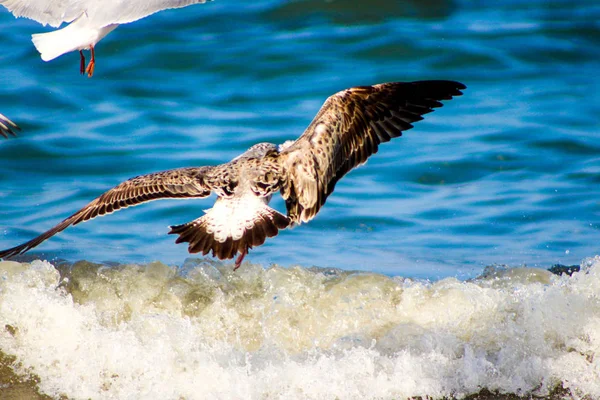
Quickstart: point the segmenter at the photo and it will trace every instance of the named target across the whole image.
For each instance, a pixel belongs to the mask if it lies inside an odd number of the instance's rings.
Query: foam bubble
[[[567,277],[532,268],[493,268],[476,280],[465,282],[450,278],[433,283],[372,274],[300,268],[261,267],[247,264],[234,273],[228,265],[190,260],[179,270],[157,263],[108,267],[83,262],[58,270],[44,260],[30,263],[0,262],[0,328],[0,351],[17,357],[17,373],[34,372],[40,379],[39,390],[54,397],[64,395],[71,399],[180,399],[246,398],[351,399],[462,396],[486,390],[523,395],[547,395],[560,385],[570,390],[572,396],[600,398],[600,304],[600,257],[584,261],[582,271]]]

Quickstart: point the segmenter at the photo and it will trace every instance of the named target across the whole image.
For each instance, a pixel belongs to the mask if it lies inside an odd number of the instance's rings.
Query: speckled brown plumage
[[[291,225],[310,221],[318,212],[334,189],[337,182],[350,170],[366,162],[369,156],[377,152],[379,144],[399,136],[433,109],[443,105],[439,102],[462,94],[463,84],[451,81],[422,81],[406,83],[390,83],[352,88],[339,92],[328,98],[304,133],[294,142],[278,146],[267,143],[257,144],[231,162],[212,167],[185,168],[145,175],[130,179],[105,193],[51,229],[30,241],[16,247],[0,252],[0,258],[7,258],[27,251],[69,226],[128,207],[154,200],[168,198],[203,198],[214,192],[219,196],[213,207],[201,217],[189,223],[173,226],[169,233],[179,235],[175,243],[188,242],[189,253],[211,254],[220,259],[232,259],[238,254],[236,269],[250,249],[263,244],[266,238],[276,236],[279,230]],[[287,216],[267,206],[271,198],[278,191],[286,201]]]
[[[279,230],[287,228],[290,222],[288,218],[277,212],[264,212],[261,210],[256,216],[253,226],[245,230],[241,238],[234,240],[230,235],[223,243],[215,241],[206,220],[202,217],[197,220],[181,225],[171,226],[170,234],[177,234],[180,236],[176,239],[176,243],[189,242],[188,249],[190,253],[200,253],[206,255],[212,252],[212,255],[220,259],[232,259],[242,249],[246,251],[254,247],[262,245],[265,241],[267,237],[273,237],[277,235]]]
[[[413,127],[412,123],[423,119],[423,115],[442,105],[439,100],[447,100],[462,94],[460,90],[466,88],[463,84],[451,81],[421,81],[406,83],[386,83],[377,85],[351,88],[340,92],[328,98],[316,116],[300,138],[280,154],[286,175],[281,193],[286,202],[289,217],[294,223],[307,222],[313,218],[333,191],[337,181],[352,169],[364,163],[369,156],[377,152],[379,144],[402,135],[402,132]]]
[[[48,231],[29,241],[13,248],[0,252],[0,258],[9,258],[27,251],[37,246],[44,241],[72,225],[87,221],[96,217],[106,215],[118,210],[153,200],[169,198],[199,198],[209,196],[212,190],[203,183],[206,172],[210,172],[211,166],[201,168],[185,168],[134,177],[108,191]]]

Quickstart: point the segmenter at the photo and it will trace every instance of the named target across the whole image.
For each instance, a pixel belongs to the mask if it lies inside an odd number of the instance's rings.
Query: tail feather
[[[201,253],[205,255],[212,253],[212,255],[221,259],[231,259],[235,257],[237,253],[244,253],[253,247],[262,245],[265,241],[267,237],[273,237],[277,235],[280,229],[284,229],[289,226],[290,221],[286,216],[271,208],[265,206],[246,227],[242,235],[239,239],[235,239],[230,235],[220,241],[215,235],[215,222],[210,212],[200,218],[185,224],[172,226],[169,234],[177,234],[180,236],[176,239],[176,243],[189,242],[188,251],[191,253]]]
[[[68,52],[76,50],[81,46],[80,39],[71,32],[69,32],[69,26],[62,29],[46,33],[32,35],[32,41],[44,61],[50,61]]]
[[[50,32],[32,35],[32,41],[44,61],[50,61],[66,53],[77,50],[89,49],[119,25],[115,24],[101,27],[90,25],[86,14],[84,13],[64,28]]]

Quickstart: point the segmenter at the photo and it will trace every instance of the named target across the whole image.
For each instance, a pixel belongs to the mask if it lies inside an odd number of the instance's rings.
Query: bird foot
[[[233,271],[235,271],[240,267],[242,262],[244,258],[247,253],[247,250],[242,251],[244,252],[240,252],[239,256],[236,258],[235,265]]]
[[[95,64],[95,50],[93,45],[90,45],[91,59],[88,65],[85,70],[85,74],[86,72],[89,78],[93,76]],[[85,60],[81,51],[80,52],[82,59],[81,69],[82,68],[85,63]]]
[[[82,50],[79,51],[80,55],[80,74],[82,74],[82,76],[85,72],[85,57]]]
[[[94,60],[91,60],[85,70],[85,74],[86,72],[89,78],[90,78],[93,76],[95,64]]]

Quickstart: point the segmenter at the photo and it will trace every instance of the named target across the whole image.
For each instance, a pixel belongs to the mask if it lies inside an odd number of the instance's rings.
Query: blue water
[[[239,2],[217,0],[209,4],[167,11],[119,28],[97,45],[96,73],[91,79],[79,75],[79,55],[72,52],[51,62],[43,63],[30,40],[31,34],[50,30],[32,21],[15,17],[0,9],[0,111],[23,127],[18,138],[0,141],[0,248],[12,247],[48,229],[108,189],[133,176],[177,167],[211,165],[228,161],[256,142],[281,142],[299,136],[328,96],[347,87],[393,81],[452,78],[468,85],[465,95],[447,102],[401,138],[382,146],[379,153],[341,181],[316,220],[287,231],[251,252],[247,260],[266,266],[272,264],[328,267],[434,279],[451,276],[464,279],[478,275],[488,263],[550,267],[553,263],[574,264],[599,252],[600,218],[600,145],[598,127],[600,111],[600,3],[593,1],[512,1],[498,2],[440,1],[267,1]],[[41,258],[146,263],[155,260],[180,266],[188,256],[185,245],[176,245],[166,226],[194,220],[213,203],[209,200],[152,202],[68,229],[32,251]],[[274,206],[284,208],[279,198]]]

